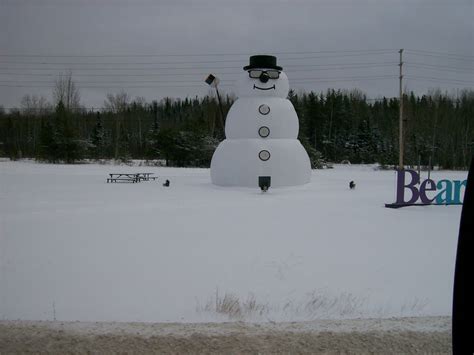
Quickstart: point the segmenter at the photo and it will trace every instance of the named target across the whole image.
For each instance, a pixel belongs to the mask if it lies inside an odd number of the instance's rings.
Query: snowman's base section
[[[223,186],[258,187],[258,176],[271,176],[271,187],[293,186],[305,184],[309,182],[311,177],[311,168],[309,159],[305,150],[299,141],[295,139],[271,139],[267,140],[255,139],[227,139],[220,143],[213,156],[211,163],[211,179],[213,184]],[[259,153],[263,150],[270,152],[270,158],[266,161],[262,161],[259,157]]]

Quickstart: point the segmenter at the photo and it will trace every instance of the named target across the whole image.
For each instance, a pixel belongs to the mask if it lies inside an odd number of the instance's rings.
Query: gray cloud
[[[0,0],[0,54],[69,55],[69,57],[20,57],[0,56],[0,103],[7,107],[17,106],[24,94],[35,94],[50,97],[55,75],[70,68],[80,88],[83,103],[87,106],[101,106],[106,94],[124,89],[132,96],[144,96],[149,100],[167,96],[176,97],[204,95],[210,91],[202,81],[207,73],[214,72],[221,78],[223,84],[231,85],[237,73],[248,60],[248,55],[258,53],[277,54],[288,75],[293,88],[320,91],[329,88],[358,88],[366,92],[369,97],[396,96],[398,92],[398,48],[406,48],[406,88],[423,94],[432,86],[448,90],[455,88],[472,87],[474,82],[473,4],[470,0],[439,1],[405,0],[351,1],[347,0],[319,1],[276,1],[256,0],[250,1],[206,0],[202,1],[46,0]],[[386,52],[353,52],[379,49],[392,49]],[[222,86],[223,90],[231,91],[233,86]],[[153,53],[156,57],[139,56]],[[377,63],[364,66],[356,63]],[[106,55],[132,55],[124,57]],[[431,52],[415,52],[424,49]]]

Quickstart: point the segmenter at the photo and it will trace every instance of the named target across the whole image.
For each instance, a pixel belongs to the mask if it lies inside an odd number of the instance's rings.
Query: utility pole
[[[399,50],[400,57],[399,68],[400,66],[399,85],[399,102],[400,100],[399,107],[399,170],[403,170],[404,168],[403,158],[404,156],[404,151],[403,128],[403,99],[402,82],[403,76],[402,71],[403,63],[402,59],[403,49]]]

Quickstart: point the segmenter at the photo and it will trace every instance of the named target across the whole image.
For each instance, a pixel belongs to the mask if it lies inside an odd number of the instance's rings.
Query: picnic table
[[[148,181],[157,179],[157,177],[150,176],[155,174],[153,173],[138,173],[136,174],[139,181]]]
[[[154,174],[155,173],[110,173],[108,178],[107,179],[107,183],[128,182],[134,183],[144,181],[148,181],[157,179],[157,177],[150,176]]]

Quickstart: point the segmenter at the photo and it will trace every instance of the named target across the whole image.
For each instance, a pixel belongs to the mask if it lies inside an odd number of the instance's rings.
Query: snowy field
[[[29,162],[0,162],[0,319],[82,321],[198,322],[235,320],[258,321],[308,321],[320,319],[375,318],[450,315],[455,254],[461,206],[408,207],[396,210],[384,208],[384,204],[395,201],[395,172],[377,171],[371,166],[337,166],[333,169],[313,171],[311,183],[301,187],[273,189],[263,195],[258,189],[217,187],[210,184],[209,170],[101,165],[52,165]],[[106,177],[113,172],[154,172],[160,180],[133,184],[106,184]],[[433,172],[434,178],[465,179],[468,172]],[[349,180],[356,180],[356,190],[348,190]],[[172,181],[169,188],[161,186],[165,179]]]

